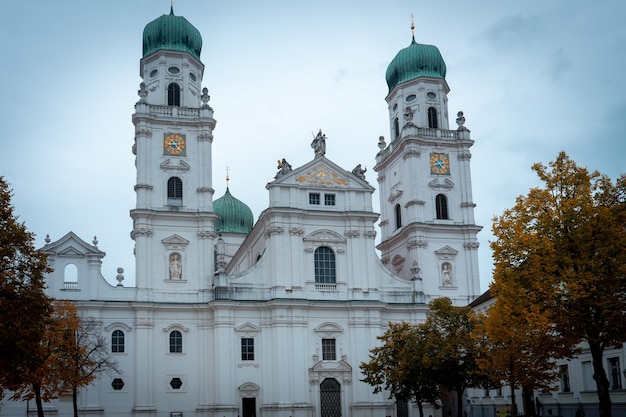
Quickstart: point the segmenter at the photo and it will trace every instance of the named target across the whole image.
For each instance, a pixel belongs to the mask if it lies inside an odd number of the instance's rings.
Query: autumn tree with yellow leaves
[[[520,326],[531,326],[521,333],[526,334],[536,326],[547,336],[552,336],[566,347],[573,349],[579,346],[588,347],[592,357],[593,375],[597,388],[600,417],[611,417],[611,401],[609,393],[609,383],[603,364],[603,351],[610,347],[621,347],[626,338],[626,176],[622,175],[614,184],[607,176],[580,167],[563,152],[548,166],[536,163],[533,167],[544,187],[532,188],[527,195],[518,197],[515,205],[494,220],[493,230],[496,240],[491,244],[495,262],[493,291],[514,321],[519,319]],[[546,334],[546,326],[553,326]]]

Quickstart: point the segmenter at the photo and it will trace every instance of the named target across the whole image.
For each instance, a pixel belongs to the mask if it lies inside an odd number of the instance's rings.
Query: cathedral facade
[[[475,225],[470,166],[472,141],[461,111],[455,115],[456,127],[450,129],[445,61],[436,47],[413,42],[398,53],[387,69],[390,138],[379,138],[375,167],[381,214],[373,212],[372,199],[375,188],[367,181],[360,164],[350,170],[339,166],[327,156],[325,135],[321,130],[310,145],[311,160],[298,168],[280,160],[276,175],[267,185],[269,205],[254,223],[251,210],[228,191],[215,201],[212,180],[212,146],[216,122],[203,81],[202,38],[196,27],[172,11],[149,23],[144,29],[139,96],[132,119],[135,127],[136,205],[131,211],[136,262],[136,286],[126,287],[121,270],[116,287],[105,280],[100,271],[104,251],[71,233],[42,247],[55,271],[48,276],[49,296],[74,301],[83,317],[96,318],[122,373],[100,375],[94,384],[80,390],[78,402],[80,413],[107,416],[307,417],[366,416],[417,416],[417,409],[410,404],[394,402],[386,392],[374,394],[358,369],[391,321],[423,322],[429,300],[447,295],[457,305],[467,305],[480,294],[476,235],[482,227]],[[61,397],[45,407],[68,416],[72,399]],[[25,404],[7,404],[0,415],[23,415]]]

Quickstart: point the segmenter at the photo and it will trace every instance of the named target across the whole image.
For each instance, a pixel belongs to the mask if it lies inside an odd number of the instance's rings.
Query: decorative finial
[[[173,8],[174,0],[170,0],[171,6],[171,8],[170,15],[174,15]]]
[[[414,31],[415,27],[414,22],[414,15],[415,14],[411,13],[411,24],[412,36],[414,40]]]
[[[98,241],[96,236],[95,235],[92,241],[93,245],[96,246],[97,246],[98,242]]]
[[[226,170],[226,174],[227,172],[226,179],[226,185],[228,190],[229,186],[229,168],[227,165]]]
[[[45,239],[45,243],[48,244],[52,241],[51,240],[49,234],[47,234]]]

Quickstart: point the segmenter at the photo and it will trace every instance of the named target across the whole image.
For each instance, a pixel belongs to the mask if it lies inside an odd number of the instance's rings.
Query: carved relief
[[[180,159],[176,159],[172,160],[168,159],[166,160],[160,164],[160,168],[166,171],[187,171],[190,169],[190,165],[184,161]]]
[[[372,239],[376,238],[377,232],[372,230],[369,230],[364,232],[364,236],[367,238],[371,238]]]
[[[200,231],[198,231],[197,236],[202,239],[208,238],[211,239],[215,239],[217,235],[216,234],[214,231],[204,230]]]
[[[468,242],[464,243],[465,250],[466,249],[474,250],[479,248],[479,242],[475,241],[471,241],[473,242]]]
[[[295,178],[295,181],[299,183],[306,183],[320,185],[333,185],[348,186],[348,181],[343,178],[336,173],[330,170],[327,166],[321,164],[314,167],[305,173],[305,174]]]
[[[138,236],[152,236],[153,232],[151,228],[147,227],[139,227],[134,229],[131,233],[131,238],[134,239]]]
[[[281,234],[284,232],[284,228],[281,226],[269,226],[265,229],[265,233],[264,233],[266,237],[271,237],[272,235]]]
[[[471,158],[471,154],[469,151],[465,151],[458,154],[458,159],[461,160],[470,160]]]
[[[290,234],[296,236],[300,236],[304,235],[304,228],[302,227],[291,227],[289,230]]]
[[[403,154],[403,159],[405,160],[409,158],[414,157],[418,158],[422,155],[421,154],[418,150],[414,149],[407,149]]]
[[[354,238],[359,237],[361,233],[360,230],[346,230],[345,232],[345,236],[349,238]]]
[[[421,239],[412,239],[408,241],[406,245],[407,249],[420,248],[425,248],[428,246],[428,242],[424,239],[419,238]]]
[[[407,208],[413,205],[425,205],[425,201],[419,200],[410,200],[412,201],[408,201],[404,206],[406,208]]]
[[[204,131],[200,133],[199,133],[197,137],[198,141],[200,142],[211,141],[213,140],[213,136],[210,131]]]
[[[151,138],[152,136],[152,132],[150,129],[144,128],[137,128],[135,131],[135,139],[142,136],[147,138]]]

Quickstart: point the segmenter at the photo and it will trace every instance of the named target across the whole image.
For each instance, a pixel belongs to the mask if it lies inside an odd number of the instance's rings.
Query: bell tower
[[[172,9],[169,15],[164,15],[149,23],[143,31],[143,56],[140,62],[140,75],[142,79],[132,120],[135,126],[135,142],[132,149],[136,157],[137,180],[135,185],[136,207],[131,212],[133,223],[132,237],[135,241],[136,271],[136,284],[140,293],[151,300],[201,293],[210,290],[214,267],[215,216],[212,205],[212,144],[215,125],[207,88],[201,88],[204,66],[200,60],[202,41],[199,31],[183,17],[175,16]]]
[[[458,129],[449,129],[448,99],[449,87],[445,79],[446,71],[445,63],[437,47],[416,43],[414,36],[409,46],[399,51],[388,67],[386,74],[389,93],[386,99],[388,104],[391,139],[389,144],[380,137],[375,169],[378,173],[381,214],[381,242],[378,246],[383,262],[391,271],[404,278],[417,281],[416,289],[423,294],[424,302],[443,296],[450,297],[456,305],[466,305],[480,294],[477,250],[479,245],[476,236],[482,227],[475,224],[470,170],[471,148],[473,142],[461,111],[457,117]]]

